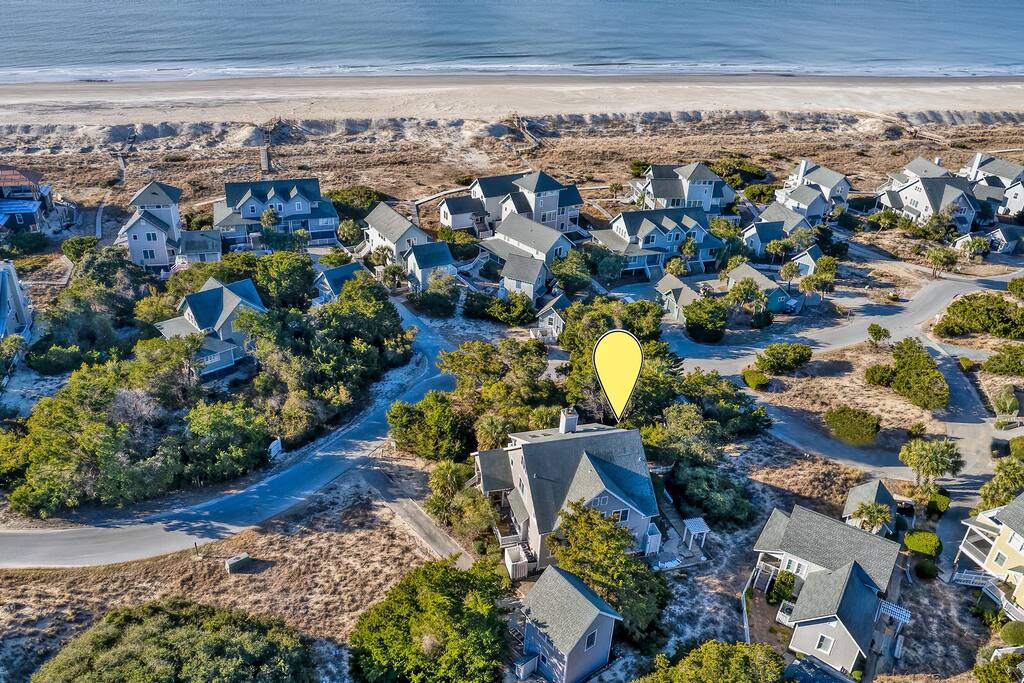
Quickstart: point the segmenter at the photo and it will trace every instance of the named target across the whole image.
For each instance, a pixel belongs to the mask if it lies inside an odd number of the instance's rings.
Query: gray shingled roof
[[[537,319],[541,319],[547,312],[551,311],[560,312],[566,310],[572,303],[571,299],[564,293],[559,293],[538,311]],[[559,317],[564,317],[559,313]]]
[[[534,193],[549,192],[563,189],[565,186],[543,171],[535,171],[524,176],[514,181],[514,184],[525,191]]]
[[[655,288],[660,294],[671,297],[678,307],[682,307],[687,305],[700,298],[699,293],[691,288],[688,284],[684,282],[674,275],[670,274],[666,274],[655,284]]]
[[[168,235],[172,230],[171,226],[163,220],[148,210],[144,210],[135,212],[124,225],[119,232],[125,232],[141,220],[158,229]]]
[[[321,201],[331,204],[329,200],[322,199],[320,186],[318,178],[300,178],[298,179],[286,179],[263,181],[252,181],[225,183],[225,201],[228,206],[236,208],[248,197],[256,198],[262,205],[269,198],[280,198],[282,201],[300,195],[310,202]]]
[[[622,620],[621,616],[592,590],[576,575],[552,565],[547,567],[523,600],[523,613],[547,635],[557,650],[564,654],[570,652],[590,630],[595,619],[603,614],[615,620]]]
[[[946,208],[960,196],[964,195],[971,206],[977,209],[977,202],[972,193],[968,181],[964,178],[958,177],[928,178],[922,178],[918,181],[921,185],[927,200],[933,211],[941,211]]]
[[[982,153],[982,160],[978,170],[1004,178],[1015,179],[1024,172],[1024,166],[1010,161]]]
[[[817,187],[805,184],[792,189],[788,191],[787,196],[792,200],[802,205],[809,206],[819,198],[824,199],[823,195]]]
[[[881,503],[890,507],[895,515],[896,501],[881,480],[876,479],[851,488],[845,502],[842,517],[846,518],[852,516],[855,509],[862,503]]]
[[[449,265],[453,264],[454,260],[447,242],[429,242],[431,243],[413,245],[405,255],[407,260],[411,255],[415,257],[416,262],[420,269],[424,269]]]
[[[722,178],[715,173],[705,164],[701,162],[697,162],[674,168],[678,178],[694,181],[722,181]]]
[[[484,211],[483,200],[467,195],[462,196],[448,197],[442,200],[441,204],[446,205],[451,215],[466,214],[468,213],[473,214],[477,213],[482,214]]]
[[[795,260],[805,255],[809,256],[815,264],[824,255],[820,247],[816,244],[815,244],[796,255],[790,260]]]
[[[506,195],[502,200],[502,205],[506,202],[511,202],[515,212],[518,213],[527,213],[532,211],[532,208],[524,193],[518,191]]]
[[[737,282],[749,278],[753,280],[762,291],[770,291],[779,288],[778,284],[766,275],[755,269],[748,263],[743,263],[728,272],[728,276],[732,281]]]
[[[629,235],[633,236],[643,233],[645,227],[656,228],[666,233],[677,227],[685,232],[691,229],[699,229],[707,232],[709,223],[707,216],[702,208],[672,208],[621,212],[611,220],[611,224],[621,224]]]
[[[532,284],[536,282],[545,266],[545,261],[530,257],[511,254],[506,260],[501,272],[502,276],[511,280]]]
[[[811,163],[804,175],[805,180],[826,188],[832,189],[846,179],[845,175],[823,166]]]
[[[778,202],[771,202],[759,215],[755,222],[781,222],[786,233],[788,234],[794,230],[807,222],[805,217],[782,204]]]
[[[540,534],[548,533],[557,527],[559,513],[569,502],[586,496],[601,484],[646,516],[655,517],[659,512],[639,432],[592,424],[578,426],[577,432],[564,434],[555,429],[516,433],[509,436],[525,442],[514,450],[521,451],[526,471],[530,478],[534,517]]]
[[[800,506],[796,505],[785,524],[785,528],[780,539],[777,534],[782,521],[773,514],[755,545],[755,550],[769,552],[785,552],[831,571],[835,570],[853,561],[857,561],[880,590],[886,589],[896,564],[900,548],[899,544]],[[771,533],[766,537],[768,526],[772,525]]]
[[[1007,526],[1012,530],[1020,535],[1024,535],[1024,494],[1021,494],[1005,506],[994,516],[995,520]]]
[[[762,245],[766,245],[770,242],[783,239],[787,236],[784,225],[781,221],[767,221],[765,222],[757,222],[750,225],[744,232],[752,230],[757,236]]]
[[[486,176],[477,178],[474,184],[478,185],[481,192],[485,198],[502,197],[512,192],[516,191],[515,181],[530,173],[526,171],[516,173],[492,176]]]
[[[180,241],[180,250],[182,254],[194,254],[216,252],[221,252],[221,234],[219,230],[198,230],[194,231],[182,231]]]
[[[393,244],[397,244],[406,233],[411,229],[419,230],[408,218],[399,213],[390,206],[383,202],[378,202],[370,213],[365,218],[366,223]]]
[[[191,311],[199,329],[212,328],[217,331],[234,310],[244,303],[262,312],[266,311],[251,279],[246,278],[226,285],[211,277],[206,282],[199,291],[185,296],[179,308],[182,310],[187,308]]]
[[[317,274],[315,284],[321,282],[325,282],[333,295],[338,296],[343,288],[344,283],[357,277],[358,273],[363,272],[369,274],[363,265],[358,262],[353,262],[346,264],[326,269]]]
[[[143,187],[135,193],[128,204],[133,206],[155,204],[177,204],[182,193],[182,189],[157,181],[152,181]]]
[[[800,622],[836,616],[847,630],[864,655],[870,646],[874,625],[874,618],[879,599],[876,591],[871,586],[871,580],[857,562],[850,562],[835,570],[814,572],[807,576],[800,591],[791,616],[793,622]]]
[[[947,177],[951,175],[949,170],[925,158],[918,156],[905,166],[905,170],[921,178],[932,177],[930,178]]]
[[[491,450],[481,451],[475,454],[476,461],[481,475],[481,484],[482,490],[488,493],[498,491],[511,490],[513,486],[508,453],[503,449],[493,449]]]
[[[526,218],[517,214],[511,214],[502,220],[501,224],[496,230],[496,235],[505,235],[521,243],[529,246],[543,253],[547,253],[559,240],[565,240],[564,236],[559,231],[532,220]]]

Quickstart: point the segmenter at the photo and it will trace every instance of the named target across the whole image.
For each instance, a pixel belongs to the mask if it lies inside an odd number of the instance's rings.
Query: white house
[[[592,237],[608,250],[627,258],[623,274],[643,274],[652,280],[660,278],[661,270],[668,259],[681,253],[681,247],[690,239],[693,244],[693,256],[685,256],[688,269],[693,272],[703,272],[715,269],[726,244],[709,232],[707,215],[701,207],[644,210],[622,212],[612,219],[610,228],[591,231]]]
[[[991,230],[966,233],[958,237],[952,245],[958,250],[965,248],[972,238],[979,237],[985,238],[988,242],[988,247],[990,252],[1002,254],[1010,254],[1017,253],[1024,242],[1021,241],[1024,236],[1024,225],[1001,224]]]
[[[443,274],[455,274],[454,260],[447,242],[431,242],[424,244],[414,244],[404,255],[408,277],[413,289],[422,290],[427,288],[431,277],[434,273]]]
[[[494,231],[494,235],[481,241],[478,245],[490,254],[491,258],[502,264],[512,255],[543,260],[549,267],[556,259],[566,257],[573,244],[559,231],[517,214],[509,214]]]
[[[367,225],[366,236],[370,251],[383,246],[391,252],[392,261],[397,263],[402,255],[415,245],[429,243],[431,239],[428,234],[390,206],[383,202],[378,202],[364,220]]]
[[[818,244],[814,244],[791,259],[797,266],[801,276],[814,275],[817,270],[818,262],[824,255]]]
[[[564,329],[566,323],[565,312],[573,302],[563,293],[559,293],[539,310],[537,317],[538,325],[537,330],[540,337],[557,339]]]
[[[969,231],[980,207],[970,188],[970,184],[965,178],[949,175],[938,177],[920,177],[897,189],[887,190],[876,196],[881,207],[891,209],[914,221],[925,222],[935,213],[947,211],[960,234]]]
[[[979,182],[993,187],[1008,188],[1015,183],[1024,180],[1024,165],[999,158],[979,151],[974,157],[968,166],[961,168],[957,174],[972,182]]]
[[[439,205],[439,216],[441,224],[456,230],[468,230],[476,234],[486,230],[487,215],[484,202],[481,198],[468,195],[463,195],[444,198]]]
[[[830,206],[846,206],[851,185],[848,178],[843,174],[804,159],[800,161],[794,172],[789,176],[785,182],[783,190],[791,190],[803,186],[809,186],[818,190]]]
[[[1024,182],[1018,181],[1008,187],[1004,193],[1004,200],[1005,214],[1013,216],[1017,216],[1024,212]]]
[[[574,232],[579,230],[579,214],[583,202],[576,185],[564,185],[541,170],[523,176],[511,182],[515,188],[500,200],[501,216],[503,222],[510,214],[517,214],[563,232]]]
[[[180,189],[164,183],[152,181],[140,189],[128,203],[134,208],[134,213],[119,231],[115,244],[126,246],[131,261],[150,271],[166,277],[174,270],[196,262],[210,262],[219,261],[221,256],[221,234],[218,230],[182,231],[179,206]]]
[[[314,281],[314,285],[319,295],[312,301],[315,306],[335,300],[340,294],[345,283],[357,277],[362,273],[369,276],[369,272],[361,263],[354,261],[348,264],[324,269],[316,274]]]
[[[642,203],[646,209],[674,208],[700,208],[710,215],[721,215],[723,208],[735,202],[735,191],[705,164],[699,162],[680,166],[670,165],[652,165],[646,170],[641,178],[630,181],[630,200]]]
[[[830,209],[830,203],[816,186],[808,184],[803,184],[792,188],[783,188],[776,191],[776,200],[785,207],[803,216],[810,224],[815,225],[823,222]]]
[[[12,261],[3,259],[0,263],[0,340],[12,334],[22,335],[27,341],[33,322],[33,309],[24,287],[20,281],[15,267]]]

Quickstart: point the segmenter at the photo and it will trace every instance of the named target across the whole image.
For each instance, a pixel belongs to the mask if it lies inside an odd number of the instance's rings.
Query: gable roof
[[[877,593],[871,585],[872,581],[857,562],[850,562],[833,571],[820,571],[809,574],[805,580],[793,609],[791,620],[796,623],[835,616],[840,620],[862,652],[866,654],[870,645],[874,626],[874,616],[879,600]]]
[[[143,221],[152,226],[167,234],[173,231],[171,226],[162,219],[148,210],[137,211],[137,210],[122,227],[120,232],[125,232],[141,221]]]
[[[484,213],[483,201],[469,195],[462,195],[460,196],[448,197],[442,200],[439,206],[443,205],[447,207],[450,214],[454,215],[472,213]]]
[[[509,434],[519,444],[509,450],[521,453],[525,470],[529,477],[533,508],[532,514],[541,535],[557,528],[559,512],[570,502],[584,496],[597,485],[614,486],[610,491],[645,516],[653,517],[659,514],[639,431],[621,429],[598,424],[578,425],[576,432],[561,434],[557,428]]]
[[[779,285],[773,280],[766,275],[755,269],[750,264],[745,262],[736,267],[728,272],[728,278],[736,282],[749,278],[753,280],[761,290],[766,291],[778,289]]]
[[[879,590],[885,590],[895,567],[900,548],[898,544],[796,504],[788,518],[773,513],[755,543],[754,550],[760,552],[785,552],[830,571],[838,569],[851,562],[857,561]]]
[[[314,284],[318,284],[322,282],[326,283],[329,289],[334,296],[339,295],[345,282],[354,279],[361,272],[367,272],[365,268],[358,262],[353,261],[347,264],[326,269],[317,274]]]
[[[787,197],[792,200],[802,205],[810,206],[814,202],[819,199],[824,201],[824,197],[818,188],[812,185],[804,184],[787,191]]]
[[[513,490],[513,485],[509,457],[505,449],[492,449],[475,453],[477,467],[480,473],[480,487],[486,493]]]
[[[604,615],[614,620],[621,620],[622,616],[602,599],[577,576],[554,565],[550,565],[543,572],[533,587],[523,599],[523,613],[548,636],[557,650],[564,654],[570,652],[590,630],[590,626],[598,616]]]
[[[536,283],[542,272],[546,266],[543,260],[511,253],[507,258],[501,272],[502,277],[515,281],[533,284]]]
[[[655,285],[655,289],[664,296],[670,297],[676,304],[680,308],[687,305],[700,298],[699,293],[693,289],[687,284],[674,275],[670,274],[665,274]]]
[[[0,187],[14,187],[26,185],[34,185],[40,183],[43,177],[41,173],[32,170],[22,169],[13,166],[0,164]]]
[[[543,171],[535,171],[519,178],[513,181],[513,184],[525,191],[535,193],[548,192],[560,190],[566,187],[549,175]]]
[[[1001,178],[1008,178],[1012,180],[1024,174],[1024,165],[1013,162],[984,153],[979,153],[981,158],[978,168],[980,171],[997,176]]]
[[[804,180],[828,189],[832,189],[848,178],[845,175],[821,165],[810,163],[803,176]]]
[[[972,193],[968,181],[964,178],[957,176],[940,178],[924,177],[917,181],[921,186],[928,202],[933,211],[941,211],[947,207],[961,195],[965,196],[971,206],[976,209],[978,208],[977,202]]]
[[[1024,535],[1024,492],[1015,498],[994,515],[994,519],[1000,523],[1005,525],[1018,534]]]
[[[219,230],[214,229],[211,230],[182,231],[180,234],[180,252],[183,254],[195,254],[215,252],[219,254],[221,250],[221,234]]]
[[[947,177],[951,175],[949,170],[925,158],[918,156],[905,166],[905,171],[913,174],[921,178],[932,178]]]
[[[851,488],[845,502],[842,517],[846,518],[851,517],[858,506],[862,503],[881,503],[888,506],[895,512],[896,501],[881,480],[876,479]]]
[[[485,198],[502,197],[512,192],[516,191],[515,181],[529,173],[529,170],[516,173],[501,175],[479,177],[473,183],[479,187],[481,193]]]
[[[713,181],[724,182],[722,178],[712,171],[707,165],[702,162],[696,162],[687,165],[676,167],[675,172],[680,179],[692,181]]]
[[[500,225],[495,231],[496,236],[504,235],[514,240],[545,254],[560,240],[566,239],[559,231],[532,220],[526,218],[518,214],[513,213],[503,219]]]
[[[791,260],[796,260],[804,256],[809,257],[815,264],[825,254],[817,244],[813,244],[802,252],[793,256]]]
[[[747,237],[751,231],[755,234],[762,245],[766,245],[770,242],[783,239],[787,236],[784,225],[781,221],[767,221],[765,222],[756,222],[748,226],[744,231],[744,237]]]
[[[431,242],[424,244],[417,244],[412,246],[405,254],[406,260],[411,256],[415,257],[416,262],[420,270],[454,264],[454,261],[448,243],[443,242]]]
[[[262,312],[266,311],[251,279],[248,278],[227,284],[223,284],[211,276],[199,291],[185,296],[178,309],[187,308],[192,312],[199,330],[208,328],[219,329],[235,309],[244,304]]]
[[[262,204],[272,198],[284,201],[300,195],[310,202],[317,201],[331,202],[322,199],[319,181],[317,178],[301,178],[261,181],[231,182],[225,184],[225,202],[229,207],[236,208],[244,201],[251,197],[255,199]]]
[[[666,233],[677,227],[685,232],[692,229],[707,232],[709,225],[707,215],[701,207],[690,207],[686,208],[671,208],[629,211],[621,212],[612,219],[611,224],[621,224],[629,236],[642,236],[655,229]]]
[[[770,204],[760,213],[755,222],[781,222],[784,230],[788,234],[802,225],[808,225],[805,217],[779,202],[775,201]]]
[[[182,189],[157,181],[152,181],[144,186],[134,194],[128,204],[134,206],[152,204],[177,204],[182,193]]]
[[[370,213],[366,216],[365,221],[369,227],[375,230],[391,243],[396,245],[410,229],[421,230],[406,217],[384,202],[378,202]]]
[[[553,312],[564,320],[564,316],[562,316],[560,312],[568,309],[572,302],[568,296],[564,293],[560,293],[539,310],[537,316],[538,321],[548,312]]]

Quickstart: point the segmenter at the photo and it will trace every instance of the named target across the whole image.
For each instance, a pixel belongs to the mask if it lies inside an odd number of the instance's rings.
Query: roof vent
[[[576,433],[578,421],[578,416],[574,408],[570,407],[561,410],[559,422],[559,433],[563,434]]]

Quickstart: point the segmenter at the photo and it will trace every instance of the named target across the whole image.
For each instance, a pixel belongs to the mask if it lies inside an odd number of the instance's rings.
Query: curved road
[[[382,401],[349,426],[328,437],[312,455],[246,489],[199,504],[134,520],[73,529],[0,531],[0,567],[40,567],[93,565],[135,560],[184,549],[224,537],[261,522],[294,506],[345,472],[368,461],[369,455],[387,436],[386,405]],[[919,326],[941,312],[954,296],[982,289],[1002,289],[1019,272],[997,277],[976,279],[952,276],[929,282],[905,305],[880,304],[861,298],[842,301],[856,316],[846,325],[801,333],[768,336],[757,331],[738,343],[707,345],[696,343],[676,331],[664,336],[673,351],[685,359],[687,365],[719,370],[724,375],[735,376],[767,342],[799,341],[821,350],[840,348],[866,340],[868,324],[876,322],[890,329],[894,339],[920,335]],[[949,485],[954,499],[952,512],[944,516],[939,530],[948,550],[954,550],[961,531],[959,522],[976,499],[978,486],[991,471],[989,448],[993,428],[973,388],[944,351],[927,340],[950,384],[951,401],[944,417],[950,437],[957,439],[968,463],[963,475]],[[803,419],[771,405],[775,436],[799,448],[885,476],[909,478],[910,473],[892,452],[855,448],[827,439]],[[429,360],[426,373],[399,398],[414,402],[431,389],[451,389],[452,379],[439,373],[432,362],[440,351],[452,346],[399,304],[404,323],[420,328],[413,347]]]
[[[135,560],[189,548],[222,538],[257,524],[292,507],[349,470],[367,462],[370,453],[386,438],[388,427],[385,416],[388,405],[381,401],[353,423],[327,438],[312,455],[242,490],[195,505],[153,515],[137,520],[113,522],[95,526],[65,529],[0,530],[0,567],[54,567],[105,564]],[[407,401],[417,401],[430,389],[453,389],[454,383],[450,377],[440,374],[433,362],[439,351],[451,349],[451,345],[399,305],[405,325],[416,324],[419,330],[413,348],[428,359],[427,371],[400,398]]]

